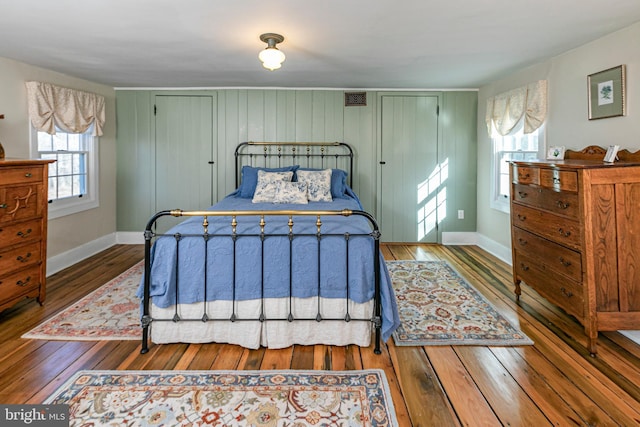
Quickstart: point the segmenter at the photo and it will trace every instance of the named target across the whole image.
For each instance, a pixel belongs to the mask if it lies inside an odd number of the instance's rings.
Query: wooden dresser
[[[52,161],[40,160],[27,160],[5,159],[0,161],[0,312],[25,298],[36,297],[41,305],[45,299],[47,215],[48,165]]]
[[[595,355],[598,332],[640,328],[640,161],[625,161],[607,164],[602,161],[605,152],[601,150],[594,156],[587,156],[583,159],[570,158],[562,161],[511,161],[511,209],[513,272],[516,296],[521,297],[520,281],[526,283],[549,301],[560,307],[580,321],[588,337],[588,350]]]

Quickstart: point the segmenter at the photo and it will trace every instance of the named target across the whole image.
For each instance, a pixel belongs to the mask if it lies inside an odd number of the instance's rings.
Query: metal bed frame
[[[375,331],[374,352],[380,354],[381,325],[380,252],[380,233],[376,220],[368,213],[362,210],[310,211],[287,210],[267,211],[183,211],[178,209],[157,212],[149,221],[145,229],[145,251],[143,313],[141,318],[142,330],[142,353],[148,353],[149,328],[153,322],[232,322],[254,321],[264,322],[283,321],[348,322],[357,321],[372,322]],[[205,290],[204,315],[200,318],[182,318],[178,313],[177,303],[172,318],[152,318],[150,309],[151,257],[151,245],[159,238],[169,238],[175,241],[176,253],[179,254],[181,240],[187,238],[203,239],[205,246],[203,263],[216,262],[208,258],[207,244],[213,239],[225,238],[231,240],[233,245],[233,279],[229,286],[233,288],[232,313],[230,317],[221,317],[207,311],[206,298],[207,268],[201,281]],[[264,290],[264,275],[262,273],[260,313],[257,318],[242,318],[236,312],[235,274],[237,257],[242,255],[236,253],[237,241],[250,236],[260,245],[261,270],[264,274],[265,250],[265,240],[275,236],[289,239],[289,290],[288,315],[283,317],[269,317],[265,315]],[[270,143],[246,142],[238,145],[235,152],[236,164],[236,188],[240,177],[242,164],[268,167],[282,165],[283,161],[289,164],[306,163],[303,167],[327,168],[347,165],[351,185],[353,166],[353,150],[345,143]],[[346,257],[345,298],[346,314],[342,317],[323,316],[320,312],[320,255],[322,239],[331,236],[344,239]],[[318,276],[316,282],[318,289],[316,312],[309,316],[295,317],[292,312],[293,303],[292,286],[293,241],[301,237],[315,237],[317,241]],[[372,240],[373,271],[374,283],[373,313],[368,318],[353,318],[349,312],[349,241],[357,237],[364,237]],[[366,234],[326,234],[322,232],[322,218],[329,216],[360,216],[367,219],[372,231]],[[202,234],[157,234],[153,231],[156,221],[164,216],[183,217],[202,217]],[[260,233],[242,234],[237,232],[237,218],[253,215],[258,218]],[[294,216],[316,216],[315,233],[294,233]],[[209,234],[209,218],[230,217],[228,232]],[[265,233],[266,221],[285,221],[287,233]],[[176,302],[180,284],[177,280],[179,266],[176,254]]]

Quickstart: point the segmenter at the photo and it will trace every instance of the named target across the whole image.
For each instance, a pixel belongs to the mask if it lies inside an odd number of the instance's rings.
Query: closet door
[[[214,204],[217,199],[215,180],[216,174],[216,160],[214,156],[217,151],[215,146],[214,131],[215,104],[213,96],[155,95],[155,136],[156,146],[155,169],[155,202],[157,211],[174,209],[191,210],[202,210]],[[177,221],[169,221],[172,226]]]
[[[440,184],[443,176],[438,163],[438,96],[412,95],[384,95],[381,100],[381,135],[379,195],[378,217],[382,234],[382,240],[388,242],[437,242],[437,233],[438,215],[446,201],[446,192]]]

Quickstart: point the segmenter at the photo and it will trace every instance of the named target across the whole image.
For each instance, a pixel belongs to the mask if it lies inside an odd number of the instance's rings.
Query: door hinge
[[[439,105],[437,105],[436,110],[436,115],[439,116],[439,109],[440,111]]]
[[[154,116],[157,115],[157,105],[154,104]]]

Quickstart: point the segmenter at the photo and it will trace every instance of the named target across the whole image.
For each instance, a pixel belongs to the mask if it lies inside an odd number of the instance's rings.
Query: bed
[[[145,230],[145,272],[137,294],[141,298],[142,354],[149,350],[149,339],[154,343],[203,343],[214,342],[236,344],[248,348],[284,348],[296,344],[356,345],[369,347],[373,335],[375,352],[379,354],[381,340],[386,341],[399,325],[399,318],[390,278],[379,249],[380,230],[373,216],[363,210],[360,201],[351,188],[353,176],[353,150],[345,143],[265,143],[247,142],[238,145],[234,153],[236,189],[218,203],[202,211],[167,210],[159,212],[150,219]],[[163,233],[158,223],[169,216],[186,219]]]

